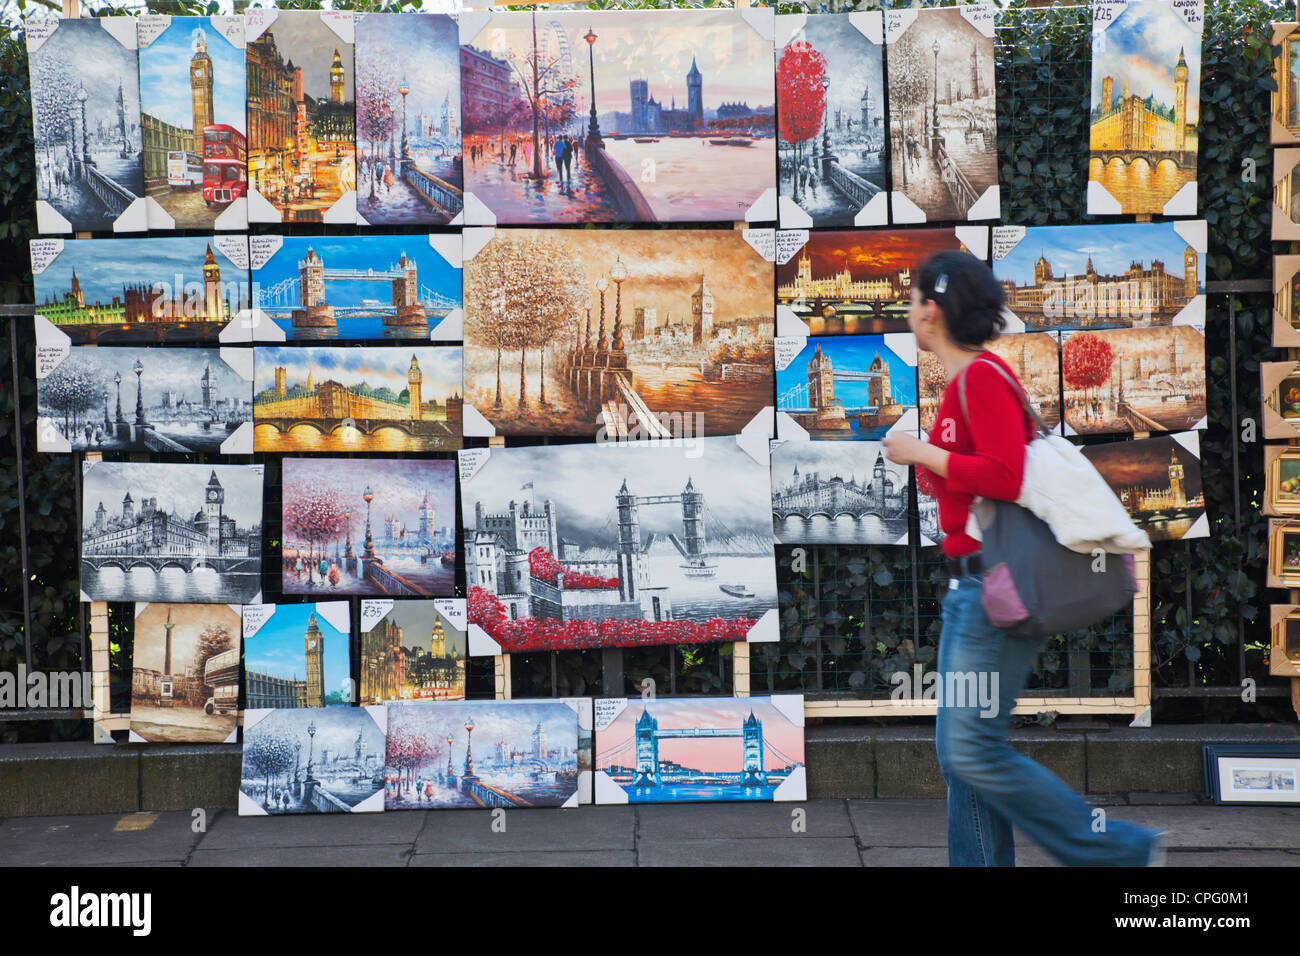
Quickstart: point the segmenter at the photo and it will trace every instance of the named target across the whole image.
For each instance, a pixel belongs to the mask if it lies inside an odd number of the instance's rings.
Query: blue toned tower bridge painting
[[[387,754],[384,785],[386,809],[521,808],[578,805],[580,732],[578,708],[585,701],[467,701],[405,702],[388,704]]]
[[[596,803],[647,803],[703,801],[767,801],[805,798],[803,704],[801,695],[779,697],[639,700],[607,699],[595,701]]]
[[[910,332],[878,335],[810,337],[803,341],[802,349],[782,368],[778,359],[777,380],[777,411],[785,413],[817,440],[878,440],[917,403],[916,343]],[[796,340],[778,340],[777,356],[782,355],[781,344]]]

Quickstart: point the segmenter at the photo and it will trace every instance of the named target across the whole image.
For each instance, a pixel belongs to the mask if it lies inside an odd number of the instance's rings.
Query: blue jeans
[[[940,696],[936,727],[936,748],[948,795],[948,848],[950,866],[1015,866],[1013,822],[1064,865],[1101,866],[1146,866],[1158,831],[1106,817],[1104,830],[1094,830],[1093,810],[1085,800],[1056,775],[1013,748],[1008,740],[1011,710],[1045,641],[1015,638],[991,624],[980,601],[981,575],[957,577],[957,588],[948,590],[942,605],[942,627],[937,664],[942,690],[956,686],[948,674],[982,674],[986,691],[996,690],[996,711],[988,691],[983,705],[969,694]]]

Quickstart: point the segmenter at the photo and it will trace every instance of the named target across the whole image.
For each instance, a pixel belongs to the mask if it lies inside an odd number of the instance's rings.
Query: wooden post
[[[92,679],[92,703],[93,742],[113,744],[112,730],[123,730],[129,728],[129,714],[120,715],[112,713],[111,700],[111,657],[107,602],[95,601],[90,603],[90,636]],[[88,461],[103,461],[101,452],[87,452],[84,459]],[[74,467],[80,465],[74,455]]]

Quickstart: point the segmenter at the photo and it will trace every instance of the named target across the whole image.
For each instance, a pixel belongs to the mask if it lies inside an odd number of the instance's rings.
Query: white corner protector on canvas
[[[807,430],[800,425],[786,412],[779,411],[776,413],[777,431],[778,439],[782,441],[788,440],[803,441],[811,440]]]
[[[918,346],[914,334],[910,332],[897,332],[893,333],[885,333],[881,336],[884,345],[908,365],[916,367],[918,358]]]
[[[368,632],[385,618],[394,606],[394,601],[390,599],[363,599],[360,604],[360,629],[362,633]]]
[[[777,50],[781,50],[793,40],[797,38],[799,34],[805,27],[808,14],[802,12],[790,14],[778,14],[775,19],[774,38],[774,45]]]
[[[499,643],[493,638],[479,625],[471,622],[466,628],[468,652],[470,657],[481,657],[502,655],[503,651]]]
[[[464,404],[462,408],[462,437],[492,437],[496,435],[496,427],[472,405]]]
[[[777,305],[776,310],[776,337],[805,339],[812,333],[807,324],[800,319],[788,305]]]
[[[1118,215],[1123,213],[1122,205],[1101,183],[1091,180],[1087,182],[1086,205],[1086,211],[1088,215]]]
[[[467,598],[436,598],[433,602],[437,613],[456,630],[465,630],[467,622]]]
[[[923,223],[928,221],[926,213],[918,206],[903,192],[895,190],[890,193],[893,222],[897,224]]]
[[[914,8],[906,8],[904,9],[892,9],[885,11],[884,22],[884,32],[886,45],[896,42],[917,19],[919,10]]]
[[[800,765],[774,790],[772,797],[774,802],[803,801],[807,799],[806,782],[806,768]]]
[[[276,609],[275,605],[264,604],[257,602],[241,606],[241,615],[243,636],[244,640],[252,637],[274,616]],[[245,726],[249,724],[246,719]]]
[[[215,15],[208,18],[212,28],[236,49],[245,49],[245,27],[243,14],[235,15]]]
[[[345,601],[332,601],[330,602],[318,602],[315,607],[316,615],[323,619],[340,632],[346,635],[350,634],[350,620],[349,603]]]
[[[496,226],[496,217],[492,210],[473,193],[466,190],[462,196],[462,210],[452,222],[451,225],[462,225],[466,227],[481,226]]]
[[[341,41],[350,45],[354,43],[355,31],[355,15],[353,11],[347,10],[324,10],[319,13],[322,20],[338,37]]]
[[[122,47],[129,50],[138,50],[137,26],[134,17],[116,17],[110,16],[97,19],[103,29],[117,40]]]
[[[251,43],[260,37],[278,18],[279,10],[273,7],[251,8],[244,13],[245,25],[245,44]]]
[[[780,632],[779,613],[777,608],[768,608],[754,625],[746,632],[746,643],[768,643],[780,641]]]
[[[975,203],[970,206],[967,213],[967,219],[971,221],[999,219],[1001,214],[1000,205],[1000,186],[996,183],[987,187],[984,192]]]
[[[809,229],[778,229],[775,234],[776,242],[776,249],[775,262],[779,265],[784,265],[796,254],[801,251],[808,241],[810,233]]]
[[[886,436],[896,431],[920,436],[923,440],[927,440],[923,431],[920,427],[919,412],[917,408],[913,407],[905,410],[898,420],[886,430]]]
[[[742,230],[742,237],[766,262],[774,262],[776,254],[776,230],[769,228],[753,228]]]
[[[962,16],[984,37],[992,39],[995,33],[997,7],[991,3],[981,5],[959,6]]]
[[[323,223],[330,224],[355,225],[357,220],[356,197],[355,189],[342,193],[339,197],[323,215]]]
[[[428,241],[431,248],[441,256],[448,264],[457,269],[461,269],[463,264],[462,243],[462,236],[458,234],[428,234]]]
[[[35,359],[36,378],[38,382],[46,378],[69,357],[71,346],[69,336],[40,315],[35,315],[34,322],[36,336]],[[37,451],[45,453],[67,453],[72,451],[71,443],[49,417],[38,417],[37,440]]]
[[[251,402],[253,390],[253,381],[254,361],[252,348],[239,348],[221,347],[218,354],[222,361],[244,381],[248,383],[248,396]],[[253,424],[250,420],[240,423],[236,430],[223,441],[220,447],[221,453],[236,455],[253,455]]]
[[[855,214],[854,227],[862,227],[888,224],[889,199],[888,194],[882,190],[873,195],[863,207]]]
[[[494,224],[484,226],[468,226],[461,232],[461,264],[473,260],[492,240],[496,231]]]
[[[38,232],[45,234],[65,234],[73,232],[71,222],[60,213],[50,204],[45,200],[38,199],[36,205]]]
[[[149,228],[155,230],[175,230],[175,219],[151,196],[145,196],[146,210],[146,220]]]
[[[460,46],[473,45],[493,14],[491,9],[468,9],[461,12],[458,20],[459,42]]]
[[[778,198],[778,222],[781,228],[785,229],[792,228],[806,228],[814,225],[812,217],[789,196],[781,195]]]
[[[430,341],[437,342],[462,342],[464,334],[464,310],[458,307],[450,311],[430,332]]]
[[[247,197],[246,212],[248,223],[279,223],[283,221],[280,211],[256,189],[250,186],[247,190]]]
[[[1198,182],[1194,180],[1184,184],[1165,204],[1162,208],[1162,214],[1166,216],[1195,216],[1198,211]]]
[[[981,225],[956,225],[954,229],[954,235],[973,255],[987,262],[988,260],[990,227]]]
[[[746,222],[775,222],[778,218],[778,192],[775,186],[766,188],[754,201],[745,212],[744,218]]]
[[[741,7],[738,11],[744,19],[759,36],[769,44],[773,44],[775,33],[775,11],[768,7]]]
[[[773,338],[774,350],[774,363],[777,371],[783,371],[793,362],[806,346],[807,337],[801,336],[778,336]]]
[[[149,227],[146,201],[142,198],[135,198],[113,223],[113,233],[131,233],[147,231]]]
[[[774,437],[774,406],[765,406],[757,412],[741,430],[740,437],[751,436],[757,436],[764,442]]]
[[[458,470],[459,480],[462,485],[473,479],[478,472],[486,463],[490,457],[492,449],[488,448],[473,448],[458,450]]]

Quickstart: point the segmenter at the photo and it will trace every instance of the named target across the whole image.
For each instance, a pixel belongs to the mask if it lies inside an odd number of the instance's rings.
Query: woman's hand
[[[896,464],[905,466],[910,465],[924,466],[939,477],[946,477],[949,455],[948,451],[922,441],[914,435],[898,430],[886,434],[881,443],[886,458]]]

